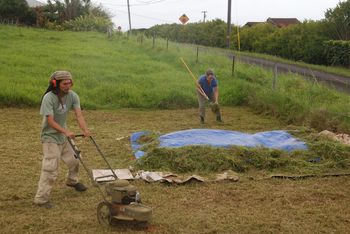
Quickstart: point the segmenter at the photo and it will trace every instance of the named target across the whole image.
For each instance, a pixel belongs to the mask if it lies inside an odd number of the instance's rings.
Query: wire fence
[[[14,25],[18,24],[18,20],[14,19],[0,19],[0,24],[9,25]]]
[[[259,58],[247,55],[242,55],[239,51],[235,51],[227,49],[209,47],[193,44],[189,44],[174,42],[168,39],[159,38],[155,35],[148,37],[143,34],[140,34],[136,36],[138,43],[145,45],[150,40],[153,49],[160,47],[169,51],[169,46],[175,45],[176,48],[185,47],[190,48],[194,51],[196,63],[199,63],[201,58],[201,54],[206,54],[208,53],[215,54],[226,57],[232,61],[231,71],[231,75],[235,77],[235,70],[237,62],[245,63],[262,67],[268,69],[273,73],[271,86],[273,90],[277,90],[278,80],[281,76],[279,74],[291,73],[299,75],[310,82],[317,83],[322,83],[344,93],[350,94],[350,77],[342,76],[315,70],[308,67],[303,67],[296,65],[274,61],[263,58]]]

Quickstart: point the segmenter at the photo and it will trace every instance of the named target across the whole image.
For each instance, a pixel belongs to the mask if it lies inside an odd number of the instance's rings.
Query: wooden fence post
[[[234,76],[235,66],[235,56],[236,55],[232,54],[232,76]]]
[[[199,59],[199,47],[197,46],[196,60],[196,63],[198,63]]]
[[[273,76],[272,89],[275,90],[276,88],[277,75],[278,69],[278,63],[275,63],[274,66],[273,72]]]

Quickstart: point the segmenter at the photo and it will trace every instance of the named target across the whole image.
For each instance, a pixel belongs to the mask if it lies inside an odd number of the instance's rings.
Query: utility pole
[[[129,0],[127,0],[128,10],[129,25],[129,33],[127,34],[131,34],[131,20],[130,11],[130,7]]]
[[[206,15],[207,11],[202,11],[203,15],[203,23],[205,23]]]
[[[228,7],[227,22],[227,47],[229,50],[230,46],[230,42],[231,26],[231,0],[228,0]]]

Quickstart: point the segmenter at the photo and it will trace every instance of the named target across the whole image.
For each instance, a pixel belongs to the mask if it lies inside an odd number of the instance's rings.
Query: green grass
[[[16,27],[1,26],[1,44],[2,50],[0,68],[1,72],[0,79],[5,88],[0,92],[2,105],[11,106],[25,105],[36,106],[40,104],[40,99],[48,84],[49,76],[53,71],[63,69],[70,70],[73,74],[76,91],[80,93],[86,108],[106,108],[110,109],[124,107],[134,107],[155,108],[181,105],[188,106],[194,105],[195,100],[192,94],[192,84],[186,75],[184,70],[179,70],[180,64],[175,62],[169,63],[152,58],[150,54],[142,48],[122,37],[108,40],[104,34],[92,33],[57,32],[38,29],[28,29],[22,28],[20,33]],[[173,91],[181,89],[181,92],[173,93]],[[174,96],[180,100],[173,100]]]
[[[259,113],[271,115],[280,119],[289,124],[310,126],[319,130],[328,129],[334,131],[350,133],[350,97],[314,82],[308,82],[295,75],[287,74],[280,74],[277,81],[277,90],[272,90],[272,72],[255,66],[237,63],[235,69],[235,76],[231,77],[231,61],[225,56],[208,51],[201,54],[198,64],[196,60],[196,52],[192,47],[170,42],[168,50],[164,40],[157,39],[154,49],[151,39],[144,37],[142,45],[139,36],[128,38],[122,35],[116,36],[109,39],[103,34],[91,32],[61,32],[38,29],[20,28],[1,25],[0,30],[0,45],[2,49],[0,57],[0,81],[3,88],[0,91],[0,106],[39,106],[41,97],[47,88],[49,76],[53,71],[63,69],[69,70],[73,73],[74,83],[73,89],[79,93],[83,108],[94,109],[141,108],[162,109],[172,109],[197,107],[197,103],[193,80],[179,59],[182,56],[196,77],[203,73],[209,67],[214,68],[219,81],[220,97],[220,104],[228,106],[242,105],[249,106]]]

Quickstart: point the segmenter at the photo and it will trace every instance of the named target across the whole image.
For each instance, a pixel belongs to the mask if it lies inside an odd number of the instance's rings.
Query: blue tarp
[[[192,129],[188,130],[178,131],[159,136],[160,147],[168,147],[173,148],[194,145],[204,145],[216,147],[244,146],[249,147],[263,147],[283,150],[285,151],[302,150],[306,150],[307,148],[306,144],[288,133],[288,132],[279,130],[273,131],[261,132],[253,134],[244,133],[236,131],[205,129]],[[131,135],[131,144],[136,158],[143,156],[144,152],[138,149],[143,146],[136,142],[141,136],[149,134],[149,132],[136,132]]]
[[[145,155],[144,151],[138,150],[144,145],[142,145],[138,143],[138,139],[143,136],[146,135],[150,134],[150,132],[146,131],[142,131],[140,132],[136,132],[131,135],[130,139],[131,143],[131,147],[133,151],[136,158],[139,158]]]

